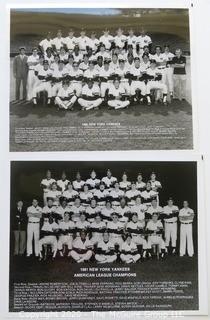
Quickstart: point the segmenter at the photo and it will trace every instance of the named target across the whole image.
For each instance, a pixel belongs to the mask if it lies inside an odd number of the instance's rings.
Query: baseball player
[[[150,63],[150,67],[146,72],[147,84],[146,88],[147,98],[147,103],[150,107],[151,103],[151,90],[157,89],[155,90],[161,90],[161,91],[163,95],[163,104],[166,105],[167,105],[167,85],[161,82],[162,77],[162,73],[161,70],[156,67],[156,60],[151,60]],[[155,98],[155,103],[157,103],[157,94]]]
[[[40,239],[38,243],[39,245],[39,260],[42,260],[43,258],[42,250],[43,246],[47,245],[51,245],[52,249],[53,257],[52,255],[53,260],[56,256],[57,250],[57,239],[56,235],[59,229],[59,228],[58,224],[54,221],[54,219],[47,217],[49,216],[45,214],[44,217],[44,221],[40,231]]]
[[[48,62],[50,67],[50,71],[51,69],[53,73],[54,72],[58,70],[58,67],[60,59],[59,54],[55,54],[54,57],[54,59],[52,63],[50,63],[48,59],[46,59]]]
[[[100,96],[100,89],[98,85],[94,83],[93,79],[89,78],[87,81],[87,82],[82,89],[82,94],[81,98],[78,99],[78,103],[81,105],[83,111],[84,110],[89,110],[98,108],[101,105],[102,101],[101,97]]]
[[[118,55],[114,53],[113,52],[112,57],[110,63],[110,68],[113,73],[119,68],[119,66]]]
[[[135,36],[134,31],[132,28],[128,30],[127,42],[127,46],[131,45],[129,46],[131,46],[135,49],[136,49],[136,45],[137,41],[138,40],[136,34]]]
[[[83,74],[87,69],[88,71],[89,65],[89,59],[88,54],[84,54],[83,56],[83,60],[82,61],[79,65],[79,69],[82,70]]]
[[[33,48],[32,51],[32,55],[29,56],[27,60],[28,67],[28,71],[27,88],[27,100],[29,101],[32,99],[33,91],[34,86],[36,81],[35,68],[39,63],[39,57],[37,48]]]
[[[170,241],[171,239],[172,250],[172,254],[175,254],[176,252],[177,231],[177,222],[178,218],[177,218],[179,211],[178,207],[173,204],[173,199],[171,198],[169,198],[167,204],[168,202],[167,206],[164,206],[163,211],[164,216],[165,232],[165,244],[168,249]]]
[[[85,181],[81,179],[81,175],[80,172],[77,172],[76,175],[76,180],[74,180],[72,184],[74,189],[75,190],[79,192],[80,191],[81,191],[85,183]]]
[[[79,192],[73,189],[72,183],[70,181],[67,186],[67,190],[63,191],[62,196],[67,199],[67,202],[69,206],[73,205],[75,200],[75,198],[79,196]]]
[[[131,186],[131,182],[129,181],[128,180],[127,174],[124,172],[122,176],[122,181],[119,182],[119,188],[124,191],[125,191],[129,190]]]
[[[66,47],[68,51],[72,53],[74,49],[77,39],[74,35],[74,33],[73,29],[70,29],[67,37],[63,39],[65,40],[64,41],[65,47]]]
[[[162,236],[163,232],[163,225],[161,221],[162,220],[158,220],[158,215],[157,213],[153,213],[152,218],[147,224],[146,227],[146,231],[148,235],[148,239],[147,243],[149,252],[149,257],[152,253],[152,244],[159,245],[159,249],[161,253],[161,258],[163,258],[165,254],[165,243]]]
[[[83,58],[83,54],[86,52],[84,51],[81,52],[79,48],[79,46],[77,43],[74,48],[74,50],[72,54],[75,62],[79,63],[78,64],[82,62]]]
[[[87,220],[91,223],[94,222],[97,212],[98,214],[101,210],[102,209],[97,206],[97,202],[93,197],[90,202],[90,206],[86,207]]]
[[[72,67],[72,69],[69,75],[68,76],[69,81],[70,79],[70,84],[71,88],[75,93],[77,97],[80,97],[82,90],[82,84],[83,74],[82,70],[79,69],[79,65],[78,62],[74,61]]]
[[[174,55],[171,51],[170,53],[170,49],[169,45],[165,45],[164,48],[164,52],[162,54],[163,57],[166,65],[165,74],[165,82],[168,86],[168,90],[172,99],[173,96],[173,86],[174,88],[173,79],[173,72],[172,61],[174,57]]]
[[[111,217],[114,211],[115,211],[112,206],[112,203],[110,201],[106,201],[105,208],[104,206],[101,210],[101,215],[102,219],[106,224],[109,221],[113,220],[112,219]]]
[[[91,191],[92,192],[94,192],[97,187],[98,189],[98,187],[100,183],[100,179],[98,179],[96,174],[95,170],[92,170],[90,176],[91,177],[86,180],[86,183]]]
[[[77,38],[77,43],[79,47],[80,51],[86,52],[88,45],[90,40],[89,37],[86,36],[86,32],[83,28],[80,33],[80,37]]]
[[[145,222],[138,221],[138,214],[135,212],[133,212],[131,216],[131,221],[129,221],[126,225],[126,232],[130,234],[131,234],[133,240],[136,245],[141,245],[143,250],[143,255],[144,259],[146,257],[147,243],[144,237],[144,232]]]
[[[58,218],[60,219],[58,220],[62,220],[63,219],[66,212],[70,213],[70,209],[67,205],[67,199],[63,198],[65,197],[60,197],[59,202],[61,204],[58,204],[55,212],[56,213]]]
[[[123,49],[125,46],[126,40],[127,42],[127,37],[123,34],[123,30],[121,28],[118,28],[117,32],[116,30],[116,37],[115,35],[114,40],[115,46],[117,46],[121,49]]]
[[[64,214],[64,218],[61,220],[60,220],[58,225],[59,227],[59,234],[57,246],[58,252],[61,257],[65,256],[64,255],[64,245],[67,245],[68,251],[67,255],[69,255],[69,251],[72,249],[73,235],[75,232],[75,224],[74,222],[70,220],[70,217],[69,212],[66,211]]]
[[[39,48],[43,54],[47,51],[48,48],[52,48],[52,45],[51,32],[48,32],[45,39],[42,40],[39,44]]]
[[[136,188],[138,190],[141,192],[145,190],[146,188],[146,184],[143,180],[142,174],[140,172],[137,177]]]
[[[39,80],[39,82],[35,84],[32,95],[33,97],[33,104],[36,105],[37,105],[37,95],[42,92],[47,92],[47,98],[48,96],[47,104],[50,105],[51,101],[52,93],[51,84],[52,76],[52,72],[49,67],[49,64],[47,60],[44,60],[42,69],[39,70],[37,76]]]
[[[115,109],[115,110],[125,108],[129,106],[130,105],[130,101],[128,100],[126,100],[126,91],[122,85],[120,85],[120,82],[118,78],[116,78],[110,86],[108,93],[108,106]]]
[[[127,76],[130,72],[131,74],[131,71],[134,67],[134,55],[132,54],[128,54],[127,57],[127,59],[125,63],[125,67],[127,70]]]
[[[142,103],[146,94],[146,88],[140,64],[140,60],[139,57],[135,57],[134,60],[134,66],[132,69],[131,67],[128,75],[131,81],[131,96],[137,100]]]
[[[112,189],[114,185],[117,181],[117,178],[113,176],[112,177],[112,173],[110,169],[108,169],[106,173],[106,176],[101,179],[101,180],[105,185],[106,189],[111,190],[111,187]]]
[[[126,95],[130,96],[131,90],[129,83],[129,80],[127,76],[126,78],[127,73],[131,71],[125,67],[125,60],[123,59],[119,59],[119,67],[115,70],[114,74],[120,79],[120,83],[123,88],[125,89]]]
[[[146,213],[148,217],[148,219],[151,219],[153,214],[153,213],[157,213],[158,216],[158,220],[160,218],[163,213],[163,209],[162,207],[158,205],[158,203],[157,199],[152,199],[151,204],[152,205],[147,208]]]
[[[110,236],[110,240],[116,245],[120,247],[123,242],[122,236],[124,231],[124,225],[121,221],[120,223],[118,215],[116,212],[113,212],[111,215],[112,221],[108,221],[107,224],[107,231],[109,232]]]
[[[58,30],[57,35],[57,37],[53,38],[51,44],[52,42],[52,47],[55,52],[59,53],[61,48],[65,45],[65,40],[62,36],[62,34],[61,30]]]
[[[70,253],[70,255],[77,263],[81,263],[85,261],[89,261],[91,258],[93,254],[93,248],[92,243],[87,236],[87,234],[85,231],[81,231],[80,233],[80,237],[78,237],[73,241],[72,245],[72,249]]]
[[[88,207],[86,206],[90,205],[91,199],[93,198],[93,194],[89,189],[89,187],[86,183],[83,187],[83,191],[80,192],[80,197],[81,203],[84,207]]]
[[[59,55],[59,59],[64,62],[64,64],[65,66],[68,62],[68,57],[69,55],[66,51],[65,47],[61,47],[60,50]]]
[[[133,238],[131,234],[127,234],[126,237],[126,239],[122,244],[120,248],[120,258],[122,261],[123,262],[128,264],[132,263],[136,263],[141,257],[139,253],[138,254],[138,249],[136,244],[133,240]]]
[[[48,199],[47,200],[47,204],[43,207],[42,212],[43,215],[48,215],[48,217],[52,217],[50,216],[54,215],[52,214],[56,212],[56,206],[54,204],[52,199],[50,198]]]
[[[42,209],[38,204],[38,200],[33,198],[32,205],[28,207],[26,213],[28,218],[27,233],[27,257],[31,256],[33,252],[33,241],[34,239],[34,244],[35,256],[38,257],[39,255],[39,248],[40,228],[40,220],[42,216]]]
[[[83,75],[84,81],[88,82],[86,81],[91,78],[94,82],[98,81],[99,75],[99,74],[96,68],[95,67],[94,61],[92,60],[90,60],[89,63],[89,67],[86,71],[85,70]]]
[[[189,204],[187,200],[183,201],[183,208],[179,211],[180,231],[180,257],[183,257],[186,253],[187,250],[188,256],[193,257],[194,253],[193,239],[192,230],[192,226],[194,218],[194,213],[193,209],[189,208]]]
[[[68,72],[66,68],[63,60],[59,60],[58,63],[58,68],[55,69],[52,73],[52,95],[54,100],[57,95],[60,89],[62,88],[63,84],[63,80],[67,79]],[[59,106],[61,104],[60,102]]]
[[[120,204],[120,200],[123,196],[124,197],[125,192],[120,189],[119,187],[119,183],[117,182],[115,182],[114,185],[114,189],[111,190],[109,194],[111,201],[113,206],[117,206]]]
[[[109,234],[107,231],[103,233],[103,238],[102,240],[98,242],[96,250],[95,258],[98,263],[112,263],[117,260],[117,255],[115,251],[115,247],[113,242],[110,238]]]
[[[62,194],[61,191],[60,192],[57,188],[57,183],[55,182],[53,182],[50,187],[49,191],[47,192],[46,197],[49,198],[53,199],[54,203],[54,205],[58,205],[59,203],[59,198],[60,198]]]
[[[151,48],[152,42],[152,40],[150,36],[146,34],[145,30],[143,29],[142,28],[141,33],[137,38],[137,42],[139,51],[141,53],[143,52],[143,48],[146,46],[149,46],[147,47]]]
[[[108,95],[108,90],[109,90],[111,85],[113,81],[114,70],[110,68],[110,62],[106,60],[105,59],[103,66],[100,70],[99,73],[100,85],[101,93],[101,97],[103,98]]]
[[[147,72],[147,71],[150,67],[150,62],[149,55],[145,53],[142,55],[141,68],[142,75],[143,74]]]
[[[128,205],[133,206],[131,205],[135,205],[135,201],[137,197],[141,195],[140,191],[136,189],[136,182],[133,181],[131,184],[131,189],[127,191],[126,190],[125,196],[128,202]]]
[[[52,175],[50,170],[47,170],[46,175],[47,176],[43,179],[41,181],[40,185],[43,190],[43,200],[45,206],[47,203],[47,194],[51,187],[52,183],[56,182],[55,179],[52,178]]]
[[[98,49],[99,45],[100,44],[99,39],[96,38],[96,33],[93,31],[92,30],[90,38],[88,40],[88,47],[92,49],[93,54],[95,54]]]
[[[156,173],[154,172],[152,172],[150,176],[150,180],[149,180],[151,184],[152,190],[156,191],[160,191],[158,190],[162,189],[162,186],[160,181],[156,180]]]
[[[96,71],[97,69],[97,71],[99,75],[104,66],[103,59],[103,57],[102,56],[98,56],[96,60],[95,58],[91,59],[89,56],[89,60],[93,60],[96,64],[95,67]],[[105,59],[104,62],[109,60]]]
[[[74,58],[73,54],[69,54],[68,58],[68,62],[65,67],[69,75],[70,73],[71,75],[72,69],[73,71],[73,66]]]
[[[92,235],[91,240],[91,241],[93,244],[94,245],[98,244],[103,238],[103,233],[104,233],[106,228],[106,224],[105,221],[102,221],[101,215],[98,211],[98,213],[96,213],[94,221],[90,224],[90,229],[89,229]]]
[[[79,197],[77,197],[74,202],[74,205],[72,205],[71,209],[70,209],[73,214],[71,219],[76,223],[78,221],[80,221],[80,216],[81,212],[85,212],[85,207],[81,205],[81,201]]]
[[[108,197],[109,197],[109,192],[106,188],[105,190],[105,185],[102,181],[99,186],[99,189],[96,189],[94,193],[93,192],[94,197],[96,200],[99,206],[104,206],[106,202]]]
[[[73,107],[77,99],[77,98],[72,88],[69,84],[69,82],[68,80],[64,80],[62,81],[62,85],[59,89],[60,83],[57,83],[58,87],[57,86],[58,90],[56,97],[55,98],[55,104],[58,105],[58,109],[71,110],[73,110]],[[57,90],[55,86],[54,93],[55,94]]]
[[[145,212],[147,211],[147,207],[146,205],[142,203],[141,198],[139,195],[136,199],[135,203],[136,204],[131,207],[131,213],[136,213],[138,217],[138,221],[140,221],[144,226],[145,222]]]
[[[145,190],[141,192],[141,195],[143,203],[148,207],[151,205],[151,201],[154,199],[157,199],[158,195],[158,192],[153,190],[152,189],[151,184],[152,183],[148,182],[147,181]]]
[[[66,190],[69,183],[69,179],[68,181],[65,171],[63,171],[61,175],[61,179],[57,180],[57,185],[60,190],[62,193]]]
[[[101,43],[99,47],[99,51],[94,55],[95,59],[98,59],[98,57],[102,57],[104,62],[105,59],[109,60],[111,59],[110,52],[105,50],[107,49],[106,48],[104,43]]]
[[[49,64],[50,68],[51,70],[54,62],[54,56],[52,52],[52,49],[51,48],[47,48],[46,52],[44,54],[44,60],[47,60]]]
[[[173,71],[174,91],[174,97],[175,99],[184,100],[186,99],[186,57],[182,55],[182,50],[180,49],[176,49],[175,53],[175,57],[173,57],[172,61]]]
[[[83,230],[85,230],[88,235],[90,231],[90,223],[91,222],[87,221],[87,215],[85,211],[82,211],[80,214],[80,216],[78,222],[77,220],[75,224],[76,236],[78,237],[80,236],[80,232]]]
[[[115,207],[113,211],[117,213],[119,217],[119,221],[123,223],[124,224],[126,224],[130,218],[131,216],[130,212],[131,210],[129,206],[127,206],[126,198],[124,196],[120,201],[120,205]]]
[[[113,42],[114,42],[114,40],[113,36],[109,34],[109,30],[107,28],[103,31],[103,35],[99,38],[100,43],[103,43],[105,47],[106,50],[110,50]]]

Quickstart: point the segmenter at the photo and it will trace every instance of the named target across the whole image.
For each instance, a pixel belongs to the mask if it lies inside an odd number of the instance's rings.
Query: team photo
[[[129,266],[136,272],[137,281],[164,281],[183,280],[192,282],[191,287],[185,290],[193,292],[193,299],[185,303],[187,308],[197,308],[197,222],[198,218],[196,184],[196,163],[190,162],[60,162],[41,162],[13,162],[11,169],[11,209],[10,220],[11,224],[10,245],[10,288],[11,308],[15,310],[13,298],[15,283],[48,282],[54,281],[59,282],[67,281],[71,283],[73,275],[81,268],[102,266],[118,268]],[[184,308],[181,300],[177,304],[178,309]]]
[[[171,149],[171,137],[175,139],[174,149],[192,149],[192,122],[190,66],[189,17],[189,10],[177,9],[31,9],[12,9],[11,14],[11,30],[10,55],[11,59],[10,108],[10,131],[11,151],[45,151],[96,150],[143,149]],[[29,16],[32,20],[33,29],[27,23]],[[181,27],[177,34],[177,25]],[[161,139],[156,139],[156,132]],[[88,144],[85,148],[84,138]],[[144,138],[147,133],[147,142]]]

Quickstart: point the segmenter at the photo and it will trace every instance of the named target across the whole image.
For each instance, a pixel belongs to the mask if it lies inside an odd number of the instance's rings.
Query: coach
[[[26,235],[27,221],[27,217],[23,202],[21,200],[17,202],[13,212],[13,219],[12,224],[13,222],[14,242],[14,255],[22,255],[25,253],[26,247]]]
[[[23,94],[23,100],[26,100],[27,91],[26,87],[27,87],[28,65],[27,62],[28,58],[25,53],[25,49],[24,47],[20,47],[19,50],[19,55],[18,55],[14,58],[13,67],[13,73],[16,80],[16,100],[20,100],[20,90],[21,84],[22,82]]]

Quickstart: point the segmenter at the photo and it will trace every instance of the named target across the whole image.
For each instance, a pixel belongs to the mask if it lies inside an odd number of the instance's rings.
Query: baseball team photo
[[[129,9],[111,8],[52,8],[40,9],[36,8],[26,9],[10,9],[10,151],[56,151],[99,150],[192,149],[193,145],[190,34],[189,24],[190,16],[189,9],[179,9],[135,8]]]
[[[198,234],[197,230],[199,215],[197,204],[197,162],[190,162],[90,161],[12,161],[11,166],[10,256],[10,311],[106,311],[106,302],[109,310],[190,310],[198,310]]]

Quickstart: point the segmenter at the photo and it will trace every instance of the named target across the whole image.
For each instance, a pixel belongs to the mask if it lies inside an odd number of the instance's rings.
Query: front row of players
[[[157,91],[155,96],[156,102],[161,97],[164,105],[167,105],[167,86],[161,82],[162,76],[160,72],[156,67],[156,60],[151,60],[150,67],[145,74],[139,71],[139,60],[136,58],[135,63],[136,74],[126,74],[123,78],[117,75],[110,75],[109,66],[109,62],[105,62],[103,69],[97,78],[85,78],[85,85],[82,81],[81,75],[76,78],[60,80],[53,79],[52,74],[50,72],[48,61],[44,61],[42,73],[38,74],[39,83],[34,87],[33,94],[33,102],[36,106],[39,94],[47,91],[48,105],[55,103],[59,109],[72,110],[76,100],[83,110],[88,110],[98,108],[103,103],[108,104],[108,107],[116,109],[125,108],[134,102],[144,103],[145,102],[149,105],[151,105],[151,95],[154,90]],[[77,74],[78,66],[76,61],[73,66],[75,69],[75,74]]]
[[[164,229],[158,213],[154,212],[147,223],[138,220],[138,214],[134,212],[131,214],[129,222],[124,226],[120,221],[117,213],[113,212],[110,220],[106,222],[102,220],[100,213],[97,213],[93,222],[89,223],[86,219],[86,213],[81,213],[80,217],[81,223],[75,224],[70,218],[69,212],[65,212],[63,220],[57,223],[56,218],[45,214],[44,221],[41,231],[38,250],[40,260],[47,258],[47,251],[46,246],[50,244],[54,258],[58,255],[61,257],[66,256],[70,257],[75,261],[79,263],[86,261],[93,260],[99,263],[110,263],[116,261],[121,261],[127,263],[132,263],[136,262],[142,258],[149,258],[155,255],[162,258],[168,253],[168,247],[164,239]],[[189,256],[193,256],[192,224],[194,213],[192,213],[186,217],[184,211],[189,211],[188,202],[184,200],[184,208],[179,213],[179,219],[181,224],[180,233],[180,256],[184,255],[187,246]],[[86,225],[86,229],[81,228]]]

